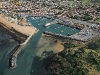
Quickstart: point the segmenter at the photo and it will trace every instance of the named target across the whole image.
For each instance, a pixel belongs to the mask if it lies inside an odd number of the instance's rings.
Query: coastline
[[[16,68],[17,64],[17,58],[20,53],[30,40],[32,37],[33,36],[38,32],[38,29],[31,25],[29,26],[25,26],[17,25],[17,23],[12,23],[9,21],[4,17],[5,18],[1,17],[4,15],[0,15],[0,24],[1,28],[3,28],[7,33],[7,34],[11,35],[14,40],[18,42],[18,43],[11,53],[9,59],[9,68],[12,69]]]
[[[4,24],[2,26],[6,29],[11,30],[12,28],[17,31],[27,36],[29,36],[31,33],[35,28],[36,27],[30,26],[23,26],[19,25],[16,23],[12,23],[9,21],[8,20],[6,17],[2,17],[5,15],[0,14],[0,23]]]
[[[1,17],[4,16],[0,14],[0,26],[4,28],[7,32],[7,33],[11,35],[14,40],[20,42],[18,43],[23,43],[28,37],[29,36],[31,35],[32,31],[34,31],[34,29],[36,34],[38,31],[37,29],[36,31],[34,26],[25,26],[17,25],[16,23],[12,23],[5,18]]]

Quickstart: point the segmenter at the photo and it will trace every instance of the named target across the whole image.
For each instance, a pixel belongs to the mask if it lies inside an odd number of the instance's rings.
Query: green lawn
[[[92,3],[88,0],[84,0],[83,3],[85,4],[89,4]]]
[[[63,3],[63,1],[60,3],[65,4],[73,4],[75,2],[73,1],[64,1]]]
[[[100,18],[95,20],[96,22],[100,22]]]

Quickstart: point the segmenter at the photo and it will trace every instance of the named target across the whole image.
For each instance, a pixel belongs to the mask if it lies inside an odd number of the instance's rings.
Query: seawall
[[[9,59],[9,65],[10,69],[12,69],[16,68],[17,64],[17,58],[20,53],[27,44],[31,38],[38,30],[35,28],[34,30],[30,35],[26,40],[24,40],[26,41],[21,44],[17,45],[15,49],[13,51]],[[15,58],[16,58],[16,59],[15,60]],[[12,64],[12,62],[13,62],[13,63]]]

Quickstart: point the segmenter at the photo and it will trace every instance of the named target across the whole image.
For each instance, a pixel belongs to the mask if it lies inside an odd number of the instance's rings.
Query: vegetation
[[[97,42],[93,41],[95,42],[89,42],[91,43],[87,44],[87,48],[89,49],[98,50],[100,49],[100,40],[96,41]]]
[[[93,21],[100,22],[100,18],[97,18]]]
[[[64,46],[66,48],[70,48],[75,47],[75,45],[71,43],[65,43]]]

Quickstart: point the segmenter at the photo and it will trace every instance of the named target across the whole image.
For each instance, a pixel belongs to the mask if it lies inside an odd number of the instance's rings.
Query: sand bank
[[[8,29],[12,29],[12,28],[19,32],[28,36],[32,33],[32,30],[33,32],[35,28],[32,26],[21,26],[16,24],[18,23],[12,23],[9,21],[7,20],[9,19],[2,17],[4,16],[0,14],[0,21],[4,26],[3,27]]]
[[[62,42],[58,41],[57,40],[57,44],[55,46],[55,50],[57,50],[57,52],[60,52],[64,50],[64,45],[63,47]]]
[[[56,53],[60,52],[64,50],[64,46],[62,44],[65,42],[60,42],[62,41],[54,37],[49,36],[45,34],[42,34],[42,35],[38,43],[36,50],[36,56],[43,56],[44,54],[44,52],[47,52],[54,51],[52,52]],[[58,41],[57,42],[57,40],[58,40]]]

